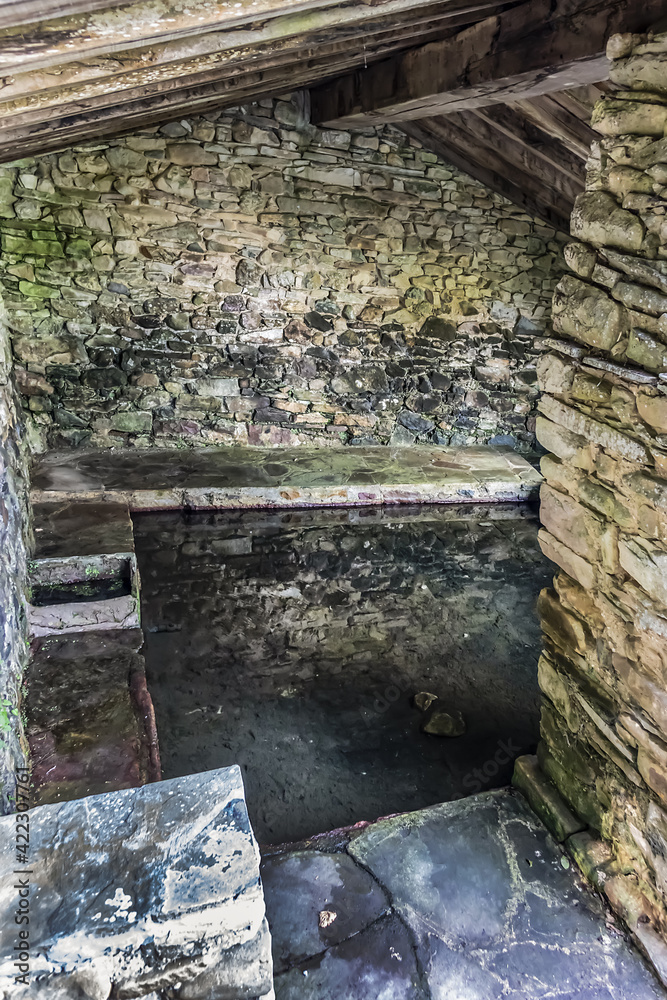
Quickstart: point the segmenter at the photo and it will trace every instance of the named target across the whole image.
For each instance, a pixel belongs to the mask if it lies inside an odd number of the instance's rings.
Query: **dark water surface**
[[[540,639],[534,607],[538,591],[550,582],[551,570],[537,547],[537,510],[528,504],[468,505],[319,510],[136,514],[136,545],[141,577],[148,685],[155,706],[164,778],[240,763],[243,770],[251,819],[261,843],[278,843],[394,812],[412,810],[509,782],[514,757],[533,748],[538,738],[539,706],[536,670]],[[413,703],[414,695],[425,690],[439,696],[433,707],[463,713],[467,732],[454,739],[421,733],[425,716]]]

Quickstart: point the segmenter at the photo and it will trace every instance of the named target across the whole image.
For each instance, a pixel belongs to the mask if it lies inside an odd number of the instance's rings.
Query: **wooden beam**
[[[541,96],[509,105],[517,110],[537,126],[546,131],[561,142],[571,151],[584,159],[588,159],[593,139],[597,137],[590,125],[590,114],[585,121],[577,114],[563,107],[559,99],[560,94]]]
[[[374,66],[340,77],[312,90],[313,121],[322,124],[347,127],[410,120],[468,110],[491,104],[523,99],[603,80],[608,76],[608,64],[604,53],[607,38],[616,31],[636,31],[647,27],[665,13],[665,0],[535,0],[529,0],[503,14],[492,16],[443,41],[430,43]]]
[[[472,112],[478,120],[486,123],[509,140],[519,143],[531,150],[533,156],[537,159],[543,159],[579,182],[583,180],[585,165],[595,133],[590,128],[590,140],[585,153],[570,150],[561,139],[542,126],[538,126],[515,105],[490,105]]]
[[[2,0],[0,7],[0,29],[16,27],[31,23],[44,21],[55,18],[72,17],[80,14],[98,10],[114,8],[126,4],[128,0]]]
[[[347,23],[322,30],[318,20],[325,12],[260,22],[254,36],[245,29],[219,34],[218,41],[224,41],[225,50],[183,61],[166,60],[151,66],[143,49],[135,69],[134,52],[128,58],[133,70],[124,72],[125,58],[107,58],[105,76],[1,100],[0,162],[7,162],[22,156],[59,149],[89,139],[131,132],[135,128],[164,123],[180,116],[200,113],[213,107],[223,107],[304,87],[328,75],[333,62],[345,69],[367,63],[410,45],[414,40],[438,36],[447,26],[475,16],[467,0],[443,0],[420,14],[410,10],[393,15],[388,21],[376,14],[374,19]],[[15,92],[20,78],[15,77],[0,93]],[[170,50],[174,54],[193,40],[187,40]],[[304,32],[305,23],[316,17],[316,25]],[[29,80],[42,73],[38,71],[27,74]],[[353,18],[361,4],[348,14]]]
[[[538,171],[532,169],[530,160],[526,160],[523,152],[518,155],[516,149],[508,149],[500,133],[494,139],[488,133],[482,140],[473,135],[473,113],[469,112],[401,123],[401,128],[409,135],[419,140],[424,146],[531,214],[543,219],[562,232],[569,232],[569,221],[575,195],[583,188],[583,179],[579,186],[572,177],[568,180],[552,165],[541,163]]]
[[[364,57],[363,50],[343,40],[333,49],[304,49],[299,45],[279,59],[273,54],[237,69],[223,66],[222,71],[177,77],[152,88],[141,86],[107,99],[104,95],[74,104],[57,105],[47,110],[6,117],[0,135],[0,163],[11,162],[15,159],[65,148],[101,137],[128,134],[142,128],[200,114],[305,87],[315,79],[322,79],[329,73],[332,59],[351,66]]]
[[[30,27],[11,28],[0,31],[0,74],[6,75],[48,68],[61,68],[68,64],[122,54],[124,61],[135,50],[215,33],[220,37],[226,32],[260,23],[267,24],[271,19],[329,10],[329,26],[348,23],[352,20],[388,20],[409,10],[420,11],[441,0],[380,0],[372,4],[359,0],[341,4],[338,0],[191,0],[190,4],[179,0],[136,0],[111,11],[103,10],[41,23]],[[480,0],[443,0],[453,12],[480,7]]]
[[[399,11],[390,17],[372,16],[372,9],[362,0],[352,0],[347,9],[345,22],[340,23],[340,15],[334,10],[319,10],[297,15],[289,15],[235,28],[98,58],[15,74],[0,80],[0,112],[3,116],[57,104],[62,106],[105,95],[113,102],[115,94],[138,87],[153,85],[230,65],[244,63],[290,48],[311,49],[317,45],[323,48],[345,39],[362,51],[365,44],[368,50],[373,39],[381,33],[396,31],[397,42],[404,48],[429,35],[435,36],[483,14],[490,6],[497,7],[497,0],[476,0],[477,4],[473,12],[467,0],[440,0],[422,11]]]

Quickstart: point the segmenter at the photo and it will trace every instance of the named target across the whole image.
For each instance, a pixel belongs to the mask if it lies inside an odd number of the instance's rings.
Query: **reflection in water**
[[[514,757],[537,743],[539,701],[535,668],[541,640],[533,606],[540,588],[549,582],[550,569],[538,550],[536,511],[526,504],[404,507],[275,512],[158,513],[137,515],[135,525],[142,589],[148,684],[155,705],[164,778],[240,762],[244,770],[249,808],[260,841],[276,843],[393,812],[410,810],[508,782]],[[453,737],[424,734],[421,727],[437,712],[464,719],[465,733]],[[414,700],[421,691],[437,695],[425,712]],[[431,718],[430,730],[449,726]]]

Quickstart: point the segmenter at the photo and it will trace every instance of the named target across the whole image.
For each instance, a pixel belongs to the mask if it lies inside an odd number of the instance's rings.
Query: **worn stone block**
[[[627,316],[622,306],[611,299],[604,291],[577,278],[566,276],[561,281],[554,292],[553,309],[553,324],[556,331],[603,350],[611,350],[623,336],[629,334],[629,325]]]
[[[238,766],[59,804],[35,807],[30,813],[31,842],[30,877],[33,887],[30,938],[41,945],[32,960],[32,986],[14,984],[13,935],[7,935],[0,963],[0,996],[19,998],[56,996],[76,1000],[83,994],[101,1000],[113,993],[120,997],[138,997],[172,987],[186,988],[188,1000],[210,1000],[217,965],[224,969],[231,950],[236,948],[243,974],[234,963],[229,969],[229,979],[220,984],[238,990],[233,996],[266,994],[271,987],[269,940],[259,875],[259,852],[249,824]],[[16,866],[13,816],[0,819],[3,879],[0,906],[7,927],[12,926],[17,899],[12,872]],[[199,977],[206,975],[199,988],[193,987]]]
[[[622,536],[619,542],[619,557],[621,565],[645,591],[661,605],[667,608],[667,552],[645,539]]]
[[[545,483],[541,488],[541,504],[540,513],[541,521],[548,531],[580,556],[594,563],[599,552],[599,540],[603,527],[601,519],[589,511],[575,500]]]
[[[556,455],[565,462],[579,468],[588,468],[590,464],[590,457],[588,443],[584,436],[574,433],[538,414],[536,425],[536,435],[539,442],[544,448]]]
[[[587,560],[570,549],[547,531],[543,529],[538,534],[539,544],[545,556],[560,567],[584,587],[590,590],[595,584],[595,569]]]
[[[667,396],[649,396],[645,394],[640,394],[637,398],[637,410],[642,420],[655,430],[658,434],[667,434]]]
[[[635,252],[641,248],[645,230],[641,220],[634,214],[620,207],[614,197],[602,191],[587,191],[577,196],[571,220],[571,231],[573,236],[599,247],[609,246]]]
[[[561,797],[556,787],[542,772],[536,756],[524,756],[516,759],[512,784],[524,794],[532,808],[542,820],[558,842],[563,842],[569,837],[584,829],[584,823],[573,814]]]

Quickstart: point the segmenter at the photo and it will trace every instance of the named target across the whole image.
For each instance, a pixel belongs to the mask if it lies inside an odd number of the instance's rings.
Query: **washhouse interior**
[[[657,1000],[667,995],[667,16],[664,0],[523,2],[264,0],[258,4],[135,0],[17,0],[0,11],[0,299],[0,781],[0,910],[16,939],[0,952],[0,997],[75,1000],[408,1000],[525,998]]]

